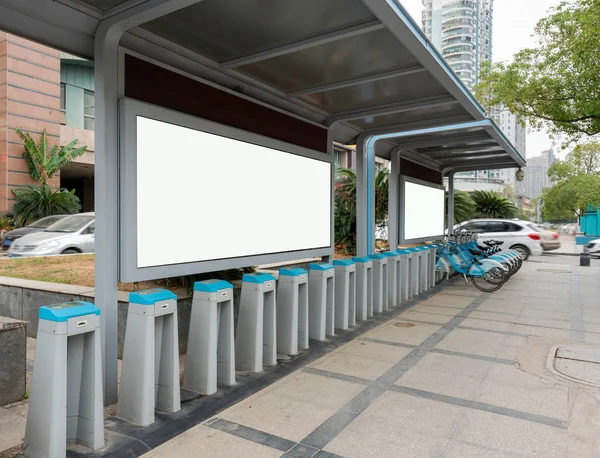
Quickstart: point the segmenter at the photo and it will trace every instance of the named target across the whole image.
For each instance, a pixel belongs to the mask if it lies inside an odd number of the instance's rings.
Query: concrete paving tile
[[[214,458],[226,458],[230,457],[259,458],[280,457],[282,452],[273,448],[263,445],[202,425],[198,425],[144,455],[145,458],[195,458],[200,456]]]
[[[397,385],[464,399],[474,400],[480,383],[483,381],[483,377],[477,378],[471,376],[416,367],[413,367],[395,383]]]
[[[526,337],[516,336],[510,335],[512,336],[507,336],[506,340],[504,341],[504,345],[516,347],[522,347],[527,344],[527,339]]]
[[[449,436],[455,434],[457,426],[464,414],[464,408],[441,403],[426,399],[403,394],[386,392],[381,396],[349,425],[331,442],[326,446],[325,450],[348,458],[357,457],[423,457],[440,456],[449,441]]]
[[[600,344],[600,334],[585,332],[585,342],[590,343],[596,344]]]
[[[345,381],[316,375],[301,371],[297,371],[284,378],[267,389],[272,393],[280,396],[333,409],[340,409],[346,404],[355,396],[363,390],[365,386]]]
[[[498,313],[488,312],[481,312],[477,310],[471,313],[466,321],[475,321],[476,318],[478,323],[484,320],[491,324],[487,326],[491,326],[495,325],[499,327],[496,328],[487,328],[490,329],[504,330],[506,331],[512,329],[512,326],[519,315],[506,315]],[[480,324],[480,325],[476,327],[481,327],[484,325]],[[474,326],[476,325],[467,324],[470,326]],[[466,325],[463,321],[463,325],[468,326]]]
[[[436,305],[452,307],[463,308],[469,305],[473,300],[471,297],[460,296],[447,294],[443,292],[436,295],[424,302],[425,304],[432,305]]]
[[[568,306],[565,306],[565,311],[555,311],[547,310],[531,309],[528,307],[523,308],[522,315],[530,317],[548,319],[552,319],[566,321],[570,321],[570,316],[568,310]]]
[[[22,443],[25,434],[26,418],[13,411],[0,407],[0,452],[16,446]]]
[[[427,313],[447,316],[451,318],[462,311],[462,308],[458,308],[446,306],[430,305],[423,303],[411,308],[411,311]]]
[[[408,344],[413,345],[419,345],[439,329],[441,326],[419,323],[414,323],[414,326],[410,327],[406,327],[398,326],[398,321],[391,321],[375,329],[364,334],[363,337],[381,340]]]
[[[473,298],[478,297],[484,293],[477,290],[470,285],[466,285],[458,283],[459,284],[449,284],[444,288],[443,293],[446,295],[453,295],[469,297]]]
[[[552,388],[556,383],[555,379],[551,381],[537,375],[526,372],[520,369],[517,364],[511,365],[496,363],[492,363],[490,369],[486,375],[486,380],[489,381],[520,385],[535,388]]]
[[[517,359],[520,349],[519,347],[503,345],[499,345],[498,350],[495,357],[499,358],[513,361]]]
[[[361,357],[394,363],[399,361],[411,351],[411,349],[396,347],[388,345],[370,342],[360,341],[354,341],[341,347],[339,353],[343,353]]]
[[[504,453],[496,449],[486,448],[463,442],[451,440],[442,455],[445,458],[518,458],[520,455]]]
[[[515,383],[503,383],[485,379],[479,388],[476,401],[533,414],[541,415],[560,420],[565,420],[569,417],[567,411],[568,405],[568,393],[560,389],[548,388],[538,388]]]
[[[364,425],[363,430],[354,432],[351,436],[346,435],[346,429],[324,448],[325,451],[347,458],[364,458],[368,457],[389,458],[409,457],[414,458],[427,458],[443,456],[443,452],[446,448],[450,440],[443,437],[426,437],[419,433],[400,428],[392,433],[378,429],[376,425]]]
[[[28,400],[23,400],[25,401],[21,401],[11,404],[7,405],[3,407],[11,412],[26,418],[28,410],[29,402]]]
[[[502,334],[493,333],[484,331],[479,331],[460,329],[455,329],[438,344],[435,348],[492,357],[496,357],[498,346],[504,342],[507,336]]]
[[[441,371],[453,374],[463,375],[467,375],[479,381],[483,380],[491,368],[493,363],[489,361],[436,353],[431,352],[424,356],[417,364],[414,368],[431,369]]]
[[[319,406],[309,402],[298,401],[289,397],[276,394],[263,390],[263,391],[237,404],[219,415],[221,418],[296,442],[300,441],[336,412],[338,410],[323,405]]]
[[[459,427],[459,431],[452,439],[469,443],[480,447],[494,449],[506,454],[515,454],[523,457],[540,458],[565,458],[567,450],[567,431],[550,426],[497,414],[474,410],[468,413]]]
[[[598,300],[600,296],[600,287],[596,286],[592,286],[582,285],[580,287],[580,295],[583,297],[587,297]]]
[[[536,336],[547,337],[552,339],[561,340],[568,340],[570,331],[569,330],[548,328],[532,326],[528,325],[516,324],[513,329],[513,332],[521,334],[525,336]]]
[[[417,311],[413,308],[406,312],[405,312],[398,316],[398,320],[407,319],[434,322],[444,324],[451,320],[453,315],[440,314],[437,309],[430,313],[421,311],[422,310]]]
[[[322,358],[317,362],[310,366],[319,369],[362,378],[369,380],[375,380],[393,366],[394,362],[378,360],[365,357],[356,356],[352,354],[339,352],[334,354],[328,355]]]

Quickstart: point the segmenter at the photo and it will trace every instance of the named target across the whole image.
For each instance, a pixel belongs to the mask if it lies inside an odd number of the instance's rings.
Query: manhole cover
[[[399,327],[404,327],[402,328],[414,327],[415,325],[414,323],[398,322],[394,324],[396,325],[394,326]]]
[[[551,354],[553,358],[552,367],[557,373],[572,380],[600,387],[600,348],[580,346],[562,346],[558,347],[554,347]]]

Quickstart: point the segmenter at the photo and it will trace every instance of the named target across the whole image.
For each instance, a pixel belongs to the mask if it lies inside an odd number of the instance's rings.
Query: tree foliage
[[[514,56],[513,62],[496,64],[482,68],[480,83],[476,88],[477,98],[488,107],[502,105],[528,122],[531,127],[538,129],[545,127],[554,135],[564,135],[571,140],[600,133],[600,0],[570,0],[562,3],[551,11],[549,16],[539,21],[535,28],[538,44],[537,48],[523,49]]]
[[[474,205],[473,201],[468,193],[460,190],[454,190],[454,224],[458,224],[471,218],[474,210]],[[445,206],[446,210],[446,217],[445,221],[447,221],[448,205],[448,194],[446,191],[446,202]]]
[[[80,200],[73,192],[62,189],[56,190],[47,184],[39,185],[26,185],[13,191],[16,197],[16,201],[13,207],[15,221],[18,226],[23,226],[47,216],[58,215],[71,214],[79,212],[81,208]]]
[[[17,128],[15,131],[19,136],[23,142],[24,148],[23,157],[27,163],[31,177],[39,182],[40,186],[45,185],[60,169],[64,167],[76,158],[84,154],[87,148],[86,146],[76,147],[79,140],[75,139],[66,146],[60,147],[57,145],[49,148],[47,137],[47,133],[44,128],[39,144],[36,144],[31,135]]]
[[[346,253],[355,253],[356,247],[356,174],[353,170],[337,166],[336,173],[335,196],[335,244],[342,247]],[[385,168],[381,168],[378,172],[375,178],[375,214],[376,224],[380,224],[387,219],[388,205],[388,199],[389,169]]]
[[[31,135],[17,128],[15,130],[23,142],[24,149],[23,156],[28,165],[30,175],[39,185],[28,185],[12,190],[15,197],[15,203],[13,207],[13,212],[16,224],[21,227],[43,217],[62,214],[71,214],[79,212],[81,208],[80,200],[73,192],[65,189],[56,189],[49,185],[48,181],[66,165],[86,151],[86,146],[75,148],[79,140],[74,140],[64,147],[55,146],[49,147],[46,130],[43,131],[39,144],[35,142]]]
[[[566,157],[564,160],[555,160],[548,170],[548,175],[553,182],[559,182],[582,175],[587,175],[600,174],[600,143],[594,141],[589,142],[577,145]]]
[[[474,209],[473,207],[472,217],[477,218],[501,218],[506,219],[515,217],[518,210],[516,206],[511,202],[497,193],[486,191],[475,191],[469,195],[473,201]]]

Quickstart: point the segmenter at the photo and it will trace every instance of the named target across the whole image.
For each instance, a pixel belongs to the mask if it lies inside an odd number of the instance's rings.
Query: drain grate
[[[572,380],[600,387],[600,348],[595,347],[573,346],[562,346],[554,349],[553,369],[560,374]]]

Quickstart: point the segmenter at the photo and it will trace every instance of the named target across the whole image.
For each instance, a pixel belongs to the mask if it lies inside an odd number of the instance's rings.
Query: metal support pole
[[[119,170],[118,165],[118,45],[122,32],[100,22],[95,41],[95,60],[94,64],[96,112],[95,133],[96,150],[95,159],[95,211],[96,225],[99,229],[96,235],[95,276],[95,304],[101,311],[101,329],[104,369],[104,403],[109,406],[117,401],[117,325],[118,303],[117,296],[118,284],[118,251],[115,244],[118,239],[118,220],[119,212],[118,183]]]
[[[367,162],[366,153],[366,140],[359,137],[357,141],[356,150],[356,217],[357,257],[364,257],[368,255],[367,236],[367,227],[366,222],[367,216],[366,167]]]
[[[454,221],[454,178],[455,172],[450,172],[448,176],[448,235],[451,235],[453,231]]]
[[[394,149],[391,153],[391,168],[388,186],[388,238],[389,250],[393,252],[397,251],[399,242],[399,185],[400,163],[400,150]]]

